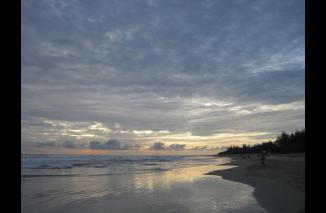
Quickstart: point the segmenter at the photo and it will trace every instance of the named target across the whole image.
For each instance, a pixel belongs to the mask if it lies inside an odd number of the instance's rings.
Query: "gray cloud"
[[[56,143],[54,142],[39,142],[34,144],[36,145],[34,146],[41,147],[55,147],[56,145]]]
[[[103,144],[103,149],[117,150],[121,149],[121,143],[117,140],[115,139],[111,139],[109,140]]]
[[[152,144],[149,149],[154,150],[176,150],[174,151],[184,150],[186,146],[185,144],[177,144],[177,143],[169,145],[170,146],[165,145],[165,143],[160,142],[156,142]]]
[[[136,150],[140,149],[141,146],[138,144],[125,144],[122,146],[122,150]]]
[[[72,140],[101,140],[117,136],[108,130],[90,130],[81,135],[67,130],[76,130],[75,126],[55,126],[41,121],[48,120],[58,120],[75,123],[83,123],[100,122],[112,130],[116,123],[129,130],[141,129],[166,130],[178,132],[189,131],[196,135],[206,135],[224,132],[263,131],[272,134],[304,128],[305,114],[304,110],[305,92],[304,1],[283,0],[263,1],[153,1],[81,1],[27,0],[22,3],[22,141],[47,141],[56,137],[59,141]],[[129,149],[128,145],[123,145],[112,141],[104,144],[90,143],[90,148],[109,149]],[[292,108],[278,107],[283,104],[291,106],[299,102],[301,107]],[[136,139],[129,136],[128,141]]]
[[[97,141],[90,141],[89,144],[89,148],[94,149],[103,149],[103,146],[101,142]]]
[[[165,150],[166,148],[164,143],[160,142],[157,142],[153,143],[151,147],[150,148],[150,149],[155,150]]]
[[[78,144],[72,141],[65,141],[61,143],[59,142],[49,141],[51,142],[36,142],[31,144],[34,145],[34,146],[43,148],[50,147],[59,147],[71,149],[80,148],[84,147],[80,144]]]
[[[186,145],[184,144],[171,144],[169,147],[169,149],[174,150],[181,150],[185,149]]]
[[[209,148],[206,146],[197,146],[192,149],[196,150],[206,150]]]
[[[94,149],[114,150],[136,150],[140,148],[140,145],[136,144],[124,144],[122,143],[116,139],[110,139],[106,142],[92,141],[89,142],[89,148]]]
[[[74,149],[72,148],[77,148],[77,144],[76,146],[75,142],[71,141],[66,141],[62,143],[62,146],[65,148]]]
[[[211,146],[213,147],[205,146],[197,146],[191,149],[194,150],[202,150],[200,151],[207,150],[218,150],[220,151],[225,150],[231,146]]]
[[[75,142],[71,141],[57,142],[41,142],[33,143],[34,146],[42,148],[53,147],[60,147],[70,149],[75,149],[77,148],[82,149],[86,149],[88,148],[96,150],[138,150],[141,148],[141,144],[124,144],[119,141],[115,139],[111,139],[106,142],[94,141],[90,141],[87,145],[83,144],[79,144]],[[177,151],[186,150],[186,144],[180,144],[176,143],[169,145],[164,144],[166,143],[159,142],[155,142],[147,149],[154,150],[164,150]],[[214,147],[210,146],[198,146],[190,148],[187,150],[202,150],[200,151],[209,150],[223,150],[229,147],[230,146],[218,146]]]

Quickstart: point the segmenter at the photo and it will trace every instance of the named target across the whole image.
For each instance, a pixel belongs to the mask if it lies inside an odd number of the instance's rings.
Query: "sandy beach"
[[[243,159],[238,156],[212,157],[207,156],[199,157],[139,157],[81,156],[77,157],[67,156],[25,156],[23,161],[22,190],[22,212],[33,213],[37,207],[37,212],[74,212],[78,213],[101,212],[137,212],[141,213],[148,212],[165,212],[250,213],[304,213],[305,189],[304,178],[305,160],[303,155],[274,155],[267,158],[266,167],[261,167],[259,157],[252,155],[250,159]]]
[[[254,187],[253,194],[259,204],[269,212],[274,213],[282,213],[280,212],[289,213],[300,213],[305,212],[305,154],[289,154],[287,155],[272,155],[267,157],[266,166],[262,167],[260,164],[260,159],[255,155],[251,155],[249,159],[248,158],[244,159],[239,156],[231,155],[226,156],[232,158],[232,162],[226,165],[235,166],[225,170],[218,170],[208,173],[208,175],[217,175],[222,177],[223,179],[246,184]]]

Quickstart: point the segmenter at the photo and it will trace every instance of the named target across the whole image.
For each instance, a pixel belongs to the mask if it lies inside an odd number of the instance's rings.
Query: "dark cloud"
[[[177,144],[177,143],[169,145],[170,146],[165,145],[165,143],[160,142],[156,142],[152,144],[149,149],[154,150],[173,150],[177,151],[184,150],[186,146],[185,144]]]
[[[221,151],[225,150],[231,146],[210,146],[212,147],[206,146],[196,146],[190,149],[194,150],[198,150],[202,151],[207,150],[214,150],[218,151],[217,150]]]
[[[136,144],[124,144],[122,147],[123,150],[136,150],[140,149],[140,145]]]
[[[185,149],[186,145],[184,144],[173,144],[169,146],[169,149],[174,150],[181,150]]]
[[[121,144],[118,140],[114,139],[111,139],[109,140],[103,144],[103,149],[118,150],[122,148],[121,145]]]
[[[196,146],[192,149],[197,150],[206,150],[209,148],[206,146]]]
[[[90,141],[89,144],[89,148],[94,149],[103,149],[102,143],[98,141]]]
[[[112,0],[84,1],[27,0],[22,3],[22,141],[44,141],[55,136],[55,132],[66,128],[39,121],[42,120],[60,120],[74,122],[100,122],[111,128],[118,122],[123,128],[133,130],[137,129],[168,130],[179,132],[189,131],[196,135],[205,135],[219,132],[238,131],[254,131],[261,130],[271,133],[304,128],[305,68],[304,0],[242,1],[190,1],[186,0],[146,1],[116,1]],[[280,104],[289,104],[302,101],[303,107],[290,110],[267,111],[261,112],[253,111],[249,114],[242,113],[247,109],[270,105],[276,107]],[[104,143],[89,143],[91,149],[129,149],[115,140]],[[233,104],[227,106],[210,104],[219,101]],[[237,107],[244,109],[239,114],[237,110],[230,110]],[[61,142],[71,138],[59,138]],[[103,135],[102,138],[93,140],[101,140],[109,135]],[[49,135],[39,134],[45,132]]]
[[[61,143],[59,142],[49,141],[51,142],[42,142],[32,143],[37,147],[45,148],[48,147],[61,147],[71,149],[78,148],[82,148],[82,145],[78,144],[74,143],[76,142],[70,141],[65,141]]]
[[[54,142],[39,142],[34,144],[38,147],[55,147],[56,145],[56,143]]]
[[[71,149],[79,147],[74,143],[76,142],[70,141],[66,141],[62,143],[62,147]]]
[[[160,142],[156,142],[152,144],[150,148],[150,149],[155,150],[165,150],[166,148],[165,144]]]
[[[106,142],[92,141],[89,142],[89,148],[94,149],[98,149],[115,150],[136,150],[140,148],[140,145],[136,144],[124,144],[119,141],[116,139],[111,139]]]

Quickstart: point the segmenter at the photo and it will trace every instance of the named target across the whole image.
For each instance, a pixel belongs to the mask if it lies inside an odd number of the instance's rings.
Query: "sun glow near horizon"
[[[61,121],[50,121],[46,120],[42,122],[50,124],[52,126],[42,130],[45,132],[38,132],[37,129],[28,129],[29,134],[34,131],[29,143],[25,142],[22,151],[29,153],[40,153],[57,154],[61,153],[80,154],[89,154],[140,155],[172,155],[207,154],[213,154],[225,149],[227,147],[232,145],[253,144],[268,140],[274,139],[275,135],[265,132],[238,132],[216,133],[208,135],[193,135],[191,131],[183,132],[174,132],[170,130],[163,130],[141,129],[135,130],[123,128],[121,125],[114,127],[109,127],[99,122],[85,122],[77,123]],[[90,145],[91,141],[98,141],[98,144],[103,144],[110,140],[116,140],[117,146],[113,147],[105,147],[95,148]]]

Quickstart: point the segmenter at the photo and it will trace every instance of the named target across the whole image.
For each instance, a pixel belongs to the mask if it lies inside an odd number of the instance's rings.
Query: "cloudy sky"
[[[22,47],[22,82],[21,131],[23,152],[88,153],[170,153],[201,152],[214,153],[230,145],[247,143],[252,144],[275,138],[282,131],[290,132],[304,128],[305,116],[305,91],[304,0],[91,0],[23,0],[22,5],[21,35]]]

